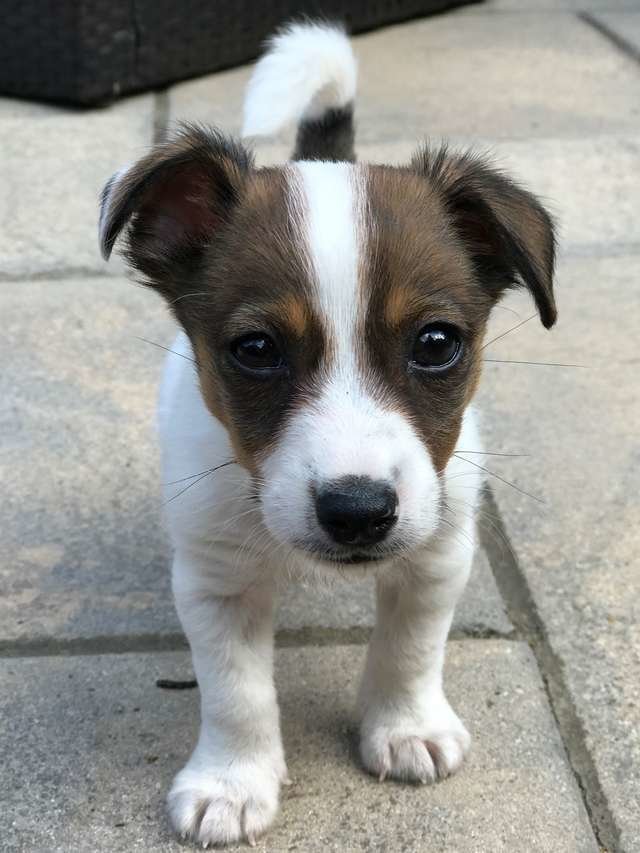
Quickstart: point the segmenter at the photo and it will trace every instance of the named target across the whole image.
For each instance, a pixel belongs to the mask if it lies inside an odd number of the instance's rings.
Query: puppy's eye
[[[240,337],[231,343],[231,354],[241,367],[248,371],[255,373],[272,373],[284,367],[284,360],[272,338],[264,333],[253,333]]]
[[[459,335],[455,329],[443,324],[433,324],[424,327],[420,332],[413,347],[411,362],[413,366],[426,369],[439,370],[452,366],[459,357],[462,349],[462,343]]]

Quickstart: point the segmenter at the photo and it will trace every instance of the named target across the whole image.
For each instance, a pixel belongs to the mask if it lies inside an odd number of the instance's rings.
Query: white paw
[[[368,713],[365,717],[362,728],[360,748],[362,760],[366,769],[382,781],[388,777],[409,782],[427,784],[448,777],[459,769],[469,748],[471,739],[465,727],[444,699],[435,712],[419,715],[405,715],[401,717],[388,712],[379,714]]]
[[[168,797],[168,804],[171,820],[176,831],[182,838],[198,842],[205,847],[216,844],[225,844],[245,840],[253,846],[257,838],[267,830],[273,821],[277,812],[280,782],[284,780],[285,770],[269,759],[247,762],[239,759],[226,765],[205,770],[200,767],[192,768],[190,763],[176,776]]]

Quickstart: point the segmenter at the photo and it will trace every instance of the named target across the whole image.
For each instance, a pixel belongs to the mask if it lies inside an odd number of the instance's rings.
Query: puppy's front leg
[[[361,755],[365,767],[382,780],[388,776],[407,781],[427,783],[448,776],[459,768],[470,743],[470,736],[444,696],[442,681],[445,644],[452,619],[454,607],[467,580],[471,562],[470,550],[453,544],[451,552],[441,548],[428,558],[424,566],[416,565],[409,570],[399,565],[397,578],[385,577],[379,581],[377,622],[371,641],[359,701],[361,720]]]
[[[280,784],[287,777],[279,726],[279,716],[273,679],[272,585],[252,586],[243,594],[218,596],[210,575],[193,557],[178,553],[174,562],[173,584],[178,612],[189,640],[201,696],[201,729],[197,745],[187,765],[177,774],[168,797],[170,814],[177,833],[204,844],[227,843],[246,838],[250,843],[270,825],[277,811]]]

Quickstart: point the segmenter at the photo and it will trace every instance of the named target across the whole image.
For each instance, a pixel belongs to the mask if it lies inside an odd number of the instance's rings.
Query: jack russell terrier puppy
[[[109,181],[101,198],[100,241],[106,259],[123,229],[127,261],[167,302],[181,328],[167,361],[158,404],[163,476],[168,485],[168,521],[174,549],[173,586],[178,613],[190,644],[201,697],[201,730],[193,755],[172,784],[167,803],[177,833],[205,845],[245,840],[251,843],[275,820],[280,786],[288,780],[273,675],[273,600],[281,575],[373,572],[377,580],[377,615],[358,700],[361,762],[372,775],[412,782],[433,782],[459,770],[471,737],[443,694],[442,675],[445,644],[455,606],[470,572],[481,472],[456,454],[480,449],[471,402],[480,376],[483,336],[491,309],[510,286],[529,289],[545,328],[557,319],[553,295],[554,235],[550,217],[534,197],[477,156],[421,147],[408,165],[396,167],[355,163],[353,109],[357,66],[346,34],[333,24],[308,22],[291,24],[276,35],[255,68],[246,97],[243,136],[263,136],[297,121],[297,140],[291,161],[279,167],[256,168],[246,147],[213,129],[188,125]]]

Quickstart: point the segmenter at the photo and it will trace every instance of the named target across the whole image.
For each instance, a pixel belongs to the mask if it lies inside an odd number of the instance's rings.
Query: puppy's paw
[[[465,727],[447,703],[438,708],[437,712],[426,714],[417,720],[415,716],[394,719],[394,714],[367,715],[363,723],[360,748],[362,760],[366,769],[382,781],[387,778],[416,783],[431,783],[450,776],[459,769],[469,748],[471,739]]]
[[[198,842],[205,847],[216,844],[225,844],[245,840],[251,845],[269,828],[277,813],[280,782],[284,781],[285,771],[267,759],[262,761],[230,763],[228,767],[218,766],[205,771],[201,767],[193,768],[188,764],[176,777],[168,797],[168,804],[171,820],[176,831],[182,838]]]

